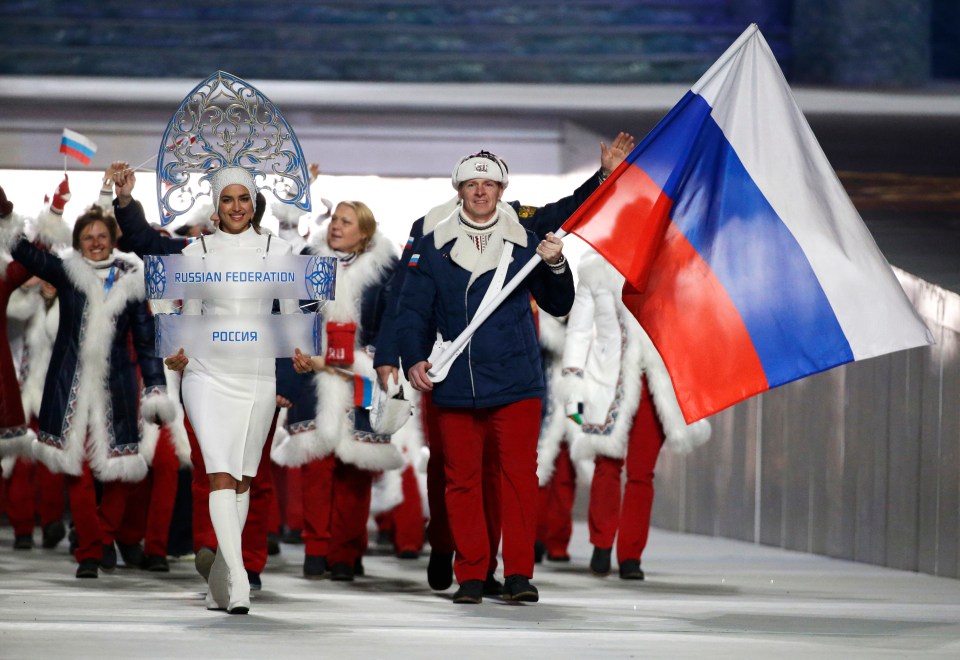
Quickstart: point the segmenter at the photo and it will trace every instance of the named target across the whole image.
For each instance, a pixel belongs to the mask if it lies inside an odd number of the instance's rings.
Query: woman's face
[[[330,248],[337,251],[349,253],[356,252],[362,241],[369,237],[361,231],[356,213],[350,206],[340,204],[336,208],[331,218],[327,234],[327,242]]]
[[[240,184],[231,184],[222,190],[217,210],[219,221],[219,228],[226,233],[238,234],[246,230],[254,216],[254,201],[246,187]]]
[[[114,247],[107,225],[100,220],[96,220],[87,225],[81,232],[79,238],[80,251],[83,257],[92,261],[102,261],[107,259],[111,253]]]

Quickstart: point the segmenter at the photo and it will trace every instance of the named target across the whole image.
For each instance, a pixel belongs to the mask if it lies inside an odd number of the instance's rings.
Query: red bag
[[[336,366],[352,366],[354,359],[354,350],[356,339],[356,324],[352,322],[346,323],[328,322],[326,326],[327,334],[327,348],[325,356],[325,364]]]

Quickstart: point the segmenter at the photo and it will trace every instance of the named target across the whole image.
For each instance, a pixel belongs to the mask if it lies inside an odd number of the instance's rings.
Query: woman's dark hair
[[[260,228],[260,224],[266,210],[266,200],[262,193],[258,191],[256,195],[256,208],[251,223],[255,231],[259,234],[261,233]]]
[[[72,244],[74,249],[80,250],[80,236],[84,229],[95,222],[102,222],[106,227],[111,239],[111,243],[115,246],[117,243],[119,235],[119,227],[114,217],[111,213],[105,212],[99,205],[92,205],[79,217],[74,225],[72,233]]]

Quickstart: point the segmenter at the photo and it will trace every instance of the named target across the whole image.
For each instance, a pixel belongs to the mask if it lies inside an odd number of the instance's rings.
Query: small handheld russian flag
[[[89,165],[97,150],[97,145],[88,138],[77,132],[64,128],[63,130],[59,152],[72,157],[78,160],[85,165]]]

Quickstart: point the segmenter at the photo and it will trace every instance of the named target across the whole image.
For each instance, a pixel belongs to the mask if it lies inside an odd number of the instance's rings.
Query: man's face
[[[480,224],[484,224],[490,221],[497,215],[497,204],[503,193],[501,183],[487,179],[470,179],[459,186],[458,195],[463,205],[463,210],[469,219]]]

